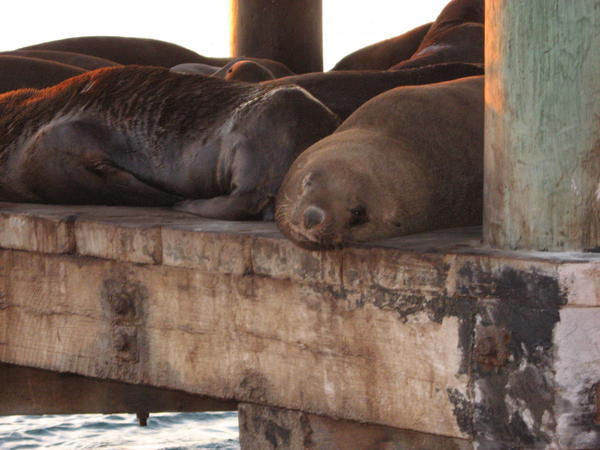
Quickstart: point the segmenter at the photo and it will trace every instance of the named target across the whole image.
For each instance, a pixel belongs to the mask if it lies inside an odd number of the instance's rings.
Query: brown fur
[[[433,23],[429,23],[413,29],[401,35],[381,41],[358,50],[344,57],[336,64],[332,70],[336,71],[343,70],[386,70],[392,66],[411,57],[420,45],[424,37]]]
[[[17,56],[46,60],[78,67],[85,70],[93,70],[104,67],[117,66],[117,63],[103,58],[99,58],[94,56],[71,52],[48,50],[17,50],[1,53],[0,55]]]
[[[452,0],[441,12],[410,59],[398,63],[392,66],[391,70],[419,67],[434,64],[453,62],[458,62],[482,64],[484,60],[484,0]]]
[[[10,55],[0,55],[0,94],[6,92],[19,89],[30,88],[44,88],[58,83],[68,78],[79,75],[85,71],[81,68],[56,62],[33,58]]]
[[[170,67],[183,63],[201,63],[220,67],[227,63],[231,58],[215,58],[205,57],[183,47],[172,43],[151,39],[110,36],[92,36],[88,37],[79,37],[47,42],[25,47],[19,50],[49,50],[66,51],[95,56],[126,65],[146,65]]]
[[[483,68],[477,65],[458,63],[454,64],[442,64],[396,71],[340,71],[321,73],[310,73],[287,77],[261,83],[270,86],[280,86],[288,84],[295,84],[305,89],[322,102],[342,119],[346,118],[365,102],[379,94],[393,88],[400,86],[419,85],[432,83],[470,76],[482,74]]]
[[[278,194],[276,210],[277,223],[282,232],[300,246],[311,248],[332,248],[352,243],[444,228],[477,224],[481,222],[483,186],[483,77],[472,77],[433,85],[397,88],[375,97],[360,108],[331,135],[316,143],[300,155],[288,171]]]
[[[161,131],[167,126],[177,134],[185,134],[192,129],[203,132],[213,127],[227,115],[238,104],[251,98],[258,89],[250,90],[245,85],[233,84],[226,89],[220,89],[224,85],[220,80],[187,76],[165,77],[164,69],[128,66],[116,69],[108,68],[82,74],[46,89],[11,92],[0,96],[0,129],[5,130],[0,135],[0,158],[14,146],[37,131],[39,127],[75,107],[89,110],[102,115],[106,121],[116,128],[140,128],[150,141],[157,141],[165,134]],[[142,103],[144,109],[140,109],[140,102],[132,100],[145,98],[156,100]],[[117,99],[132,99],[128,101],[114,101]],[[217,106],[220,114],[214,113]],[[197,100],[201,95],[202,103]],[[162,102],[165,97],[169,102]]]
[[[181,210],[219,219],[241,219],[269,217],[273,197],[288,167],[300,152],[335,129],[339,120],[325,106],[296,86],[273,88],[200,76],[177,74],[163,68],[135,66],[121,66],[88,72],[46,89],[14,91],[0,96],[0,197],[1,201],[26,201],[42,203],[74,203],[132,205],[172,205],[181,200],[191,199],[176,206]]]

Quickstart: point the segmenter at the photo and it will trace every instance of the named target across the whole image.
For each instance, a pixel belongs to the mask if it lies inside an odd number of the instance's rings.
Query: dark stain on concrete
[[[101,290],[101,296],[114,318],[115,322],[121,325],[134,323],[138,321],[142,318],[144,304],[148,296],[148,291],[142,284],[136,281],[128,280],[108,279],[103,282]]]
[[[447,389],[447,394],[449,399],[453,406],[453,412],[460,430],[464,433],[471,435],[473,434],[473,404],[459,391],[455,389]]]
[[[551,440],[550,434],[555,427],[553,416],[554,407],[553,364],[553,331],[560,318],[559,310],[567,301],[556,277],[536,270],[519,270],[509,267],[500,267],[494,272],[473,261],[458,267],[456,282],[456,294],[452,296],[440,291],[438,284],[430,295],[422,295],[423,290],[390,290],[377,286],[371,286],[358,292],[352,292],[351,297],[362,297],[351,302],[356,305],[371,303],[382,309],[395,311],[405,324],[414,314],[425,313],[433,323],[441,323],[446,317],[456,317],[459,321],[459,346],[462,357],[460,372],[468,375],[473,381],[473,389],[478,389],[480,401],[474,402],[474,394],[464,396],[456,391],[448,391],[458,426],[464,432],[471,435],[485,448],[501,443],[507,448],[549,444]]]
[[[240,398],[246,399],[249,401],[257,403],[267,403],[267,393],[272,391],[270,384],[267,379],[262,373],[249,369],[244,372],[238,388]]]
[[[566,304],[566,296],[560,289],[558,278],[541,273],[533,268],[527,271],[519,270],[509,267],[504,267],[498,274],[494,274],[472,262],[466,262],[458,271],[457,290],[459,295],[468,296],[480,299],[489,298],[497,299],[519,305],[526,305],[531,308],[556,308]]]
[[[271,420],[267,420],[265,424],[265,428],[264,435],[268,442],[272,444],[274,449],[285,448],[289,448],[290,442],[290,437],[291,433],[289,429],[283,427]]]

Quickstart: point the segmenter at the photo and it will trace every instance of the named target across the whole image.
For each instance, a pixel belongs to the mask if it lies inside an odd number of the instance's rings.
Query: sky
[[[153,38],[172,42],[207,56],[230,56],[230,0],[104,0],[100,2],[84,0],[21,0],[2,3],[3,24],[0,36],[1,50],[10,50],[29,45],[68,37],[104,35]],[[324,68],[329,69],[344,56],[362,47],[402,33],[434,19],[449,0],[323,0]]]

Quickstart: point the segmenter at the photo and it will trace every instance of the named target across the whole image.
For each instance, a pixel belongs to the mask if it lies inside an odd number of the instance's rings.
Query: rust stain
[[[488,326],[486,327],[481,327],[476,331],[475,356],[476,361],[484,371],[491,371],[503,366],[507,363],[509,354],[508,349],[508,345],[510,341],[510,334],[504,327]]]

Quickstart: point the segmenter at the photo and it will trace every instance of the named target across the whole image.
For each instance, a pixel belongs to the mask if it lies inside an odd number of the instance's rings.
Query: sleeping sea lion
[[[300,152],[335,129],[339,122],[335,115],[307,92],[296,86],[273,87],[227,81],[217,78],[180,74],[162,68],[138,66],[119,66],[91,71],[44,90],[20,90],[0,95],[0,200],[7,201],[66,204],[144,205],[153,206],[178,204],[178,209],[208,217],[231,220],[267,217],[272,214],[272,202],[286,170]]]
[[[444,228],[480,224],[482,219],[483,175],[483,76],[423,86],[400,87],[379,95],[362,106],[331,135],[317,142],[299,156],[290,168],[281,186],[276,203],[276,220],[281,232],[300,246],[311,249],[328,249],[348,244]]]
[[[422,66],[447,62],[458,62],[483,64],[484,58],[484,0],[452,0],[441,12],[425,36],[413,55],[407,60],[398,63],[392,66],[391,70]]]
[[[0,55],[0,94],[14,90],[26,88],[43,88],[51,86],[69,78],[84,73],[84,69],[77,67],[52,61],[34,58],[30,58],[21,56],[5,55]]]
[[[470,76],[483,74],[483,66],[463,63],[451,63],[394,71],[337,71],[302,74],[263,82],[262,85],[271,86],[280,86],[295,84],[305,89],[329,108],[342,119],[346,118],[360,106],[368,100],[385,91],[399,86],[427,84]]]
[[[20,50],[48,50],[67,51],[99,57],[125,65],[147,65],[167,67],[172,67],[182,63],[199,63],[221,67],[229,62],[232,58],[217,58],[205,57],[178,45],[163,41],[151,39],[110,36],[91,36],[70,38],[42,43],[21,48]]]
[[[18,56],[41,59],[66,64],[88,70],[93,70],[104,67],[116,66],[118,63],[94,56],[71,52],[50,50],[15,50],[13,51],[0,53],[0,55]]]
[[[262,58],[257,58],[235,57],[222,67],[209,66],[205,64],[195,63],[188,63],[180,64],[171,68],[172,71],[183,73],[193,73],[201,75],[213,76],[229,80],[245,81],[250,82],[257,82],[289,76],[294,74],[284,65],[276,61]]]
[[[183,63],[177,65],[170,68],[171,71],[179,73],[200,75],[207,76],[212,76],[222,68],[200,63]]]
[[[392,66],[411,57],[420,45],[424,37],[433,23],[427,23],[411,30],[401,35],[388,39],[379,42],[360,49],[344,57],[331,69],[335,71],[344,70],[387,70]]]

